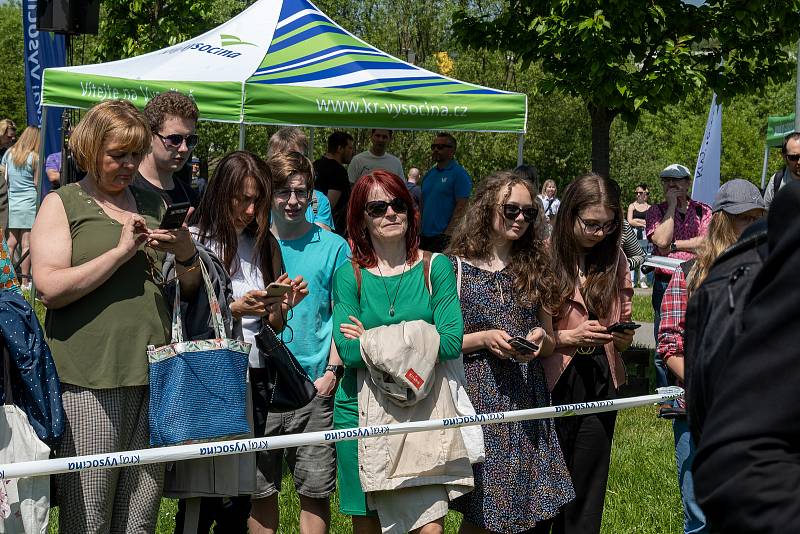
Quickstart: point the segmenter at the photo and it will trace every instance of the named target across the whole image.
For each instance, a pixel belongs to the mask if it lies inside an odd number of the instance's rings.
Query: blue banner
[[[42,85],[42,76],[45,68],[66,66],[66,50],[64,36],[48,32],[39,32],[36,27],[37,17],[37,0],[22,0],[22,9],[25,55],[25,77],[27,125],[41,126],[42,109],[41,105]],[[45,145],[45,155],[61,152],[61,119],[64,108],[48,108]],[[42,184],[42,195],[46,194],[50,187],[49,181],[45,179]]]

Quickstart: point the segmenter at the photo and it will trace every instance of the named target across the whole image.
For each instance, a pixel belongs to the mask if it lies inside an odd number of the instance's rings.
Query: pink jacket
[[[619,289],[619,297],[608,316],[598,320],[602,324],[608,326],[620,321],[629,321],[631,316],[633,290],[626,258],[621,249],[619,253],[617,272]],[[554,317],[554,331],[574,329],[590,317],[578,287],[576,287],[573,296],[566,301],[562,306],[557,317]],[[549,389],[552,390],[563,372],[569,364],[577,349],[575,346],[559,347],[550,356],[541,358]],[[611,342],[604,345],[614,386],[618,388],[626,382],[625,366],[619,353]]]

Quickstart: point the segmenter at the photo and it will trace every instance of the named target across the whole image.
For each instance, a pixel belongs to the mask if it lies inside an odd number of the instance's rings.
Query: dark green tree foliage
[[[618,116],[634,125],[643,111],[657,111],[681,101],[698,89],[708,87],[724,98],[756,90],[774,79],[785,79],[794,67],[794,59],[789,46],[800,36],[800,0],[713,0],[699,8],[677,0],[502,0],[485,7],[481,13],[465,8],[456,12],[454,28],[457,38],[467,46],[508,51],[521,61],[524,68],[538,61],[547,77],[538,84],[547,93],[557,88],[584,101],[590,117],[592,136],[592,170],[609,175],[610,132],[613,119]]]
[[[26,120],[24,75],[24,46],[22,30],[22,18],[20,5],[16,3],[0,5],[0,47],[3,51],[3,74],[0,78],[0,118],[11,118],[20,128],[24,125]]]

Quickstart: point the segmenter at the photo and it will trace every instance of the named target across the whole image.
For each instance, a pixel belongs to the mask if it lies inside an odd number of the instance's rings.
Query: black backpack
[[[692,295],[687,305],[684,343],[686,396],[690,428],[694,442],[699,442],[707,410],[714,398],[715,378],[726,364],[737,336],[743,331],[742,313],[752,285],[768,254],[766,220],[752,225],[739,240],[717,258],[705,279]]]

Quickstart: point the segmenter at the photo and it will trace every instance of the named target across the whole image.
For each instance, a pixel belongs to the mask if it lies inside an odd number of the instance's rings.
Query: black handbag
[[[292,411],[305,407],[316,397],[317,391],[311,379],[285,344],[265,320],[260,331],[255,337],[256,345],[264,356],[266,362],[263,383],[257,386],[263,388],[267,403],[266,409],[273,413],[280,413]]]

